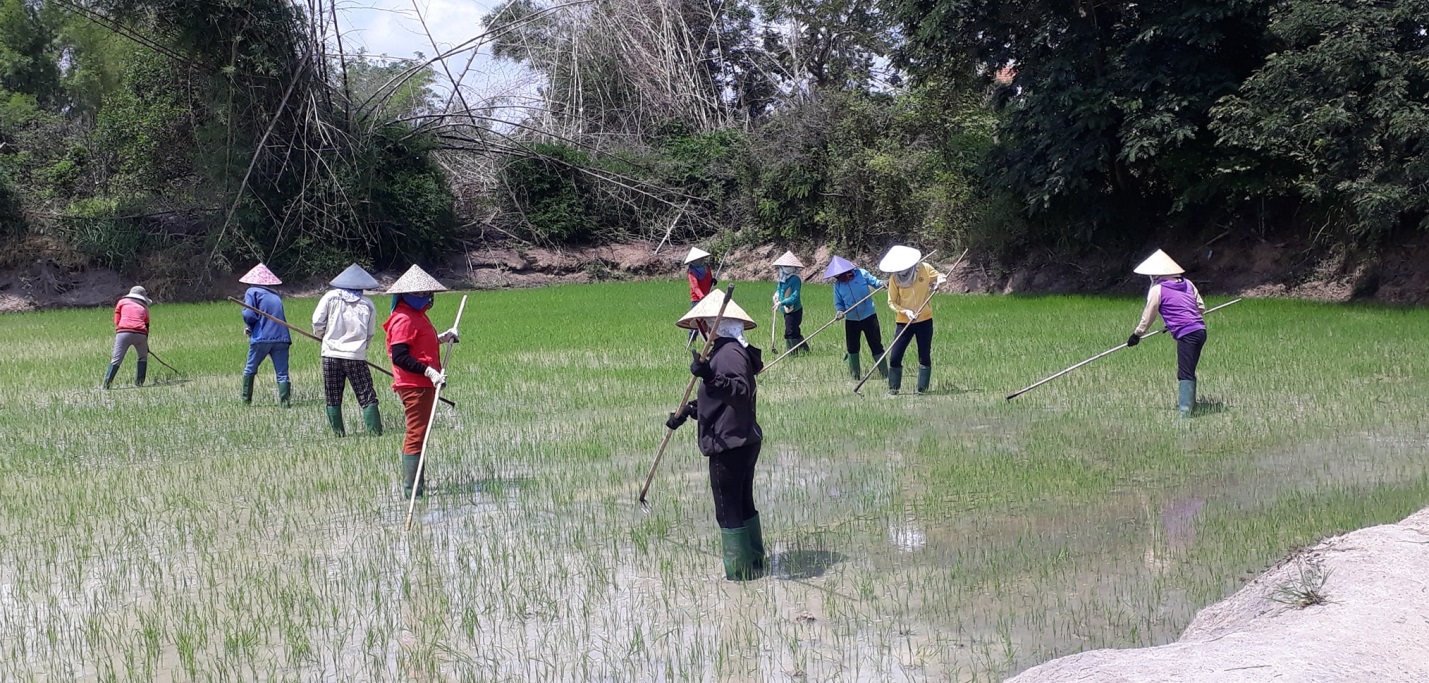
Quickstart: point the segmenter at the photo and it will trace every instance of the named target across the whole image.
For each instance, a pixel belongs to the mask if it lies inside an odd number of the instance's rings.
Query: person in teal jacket
[[[778,285],[773,297],[775,311],[783,310],[784,318],[784,335],[787,351],[793,351],[797,348],[800,354],[809,351],[801,332],[803,313],[801,297],[801,279],[797,273],[805,266],[790,250],[772,264],[776,269]]]

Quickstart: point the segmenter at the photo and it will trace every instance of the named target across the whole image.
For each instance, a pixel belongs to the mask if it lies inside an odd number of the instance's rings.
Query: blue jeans
[[[243,375],[256,375],[258,368],[265,357],[271,357],[276,376],[276,382],[289,382],[289,351],[290,343],[282,342],[259,342],[250,344],[247,360]]]

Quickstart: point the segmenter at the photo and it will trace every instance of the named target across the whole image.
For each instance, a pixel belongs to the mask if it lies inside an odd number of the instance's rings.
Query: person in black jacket
[[[753,498],[754,472],[763,438],[757,419],[757,393],[756,376],[763,368],[761,351],[744,338],[743,331],[757,327],[753,319],[731,300],[717,329],[712,329],[724,297],[724,292],[714,290],[678,322],[678,326],[715,335],[709,359],[702,360],[696,351],[689,371],[701,380],[696,400],[691,402],[682,411],[668,415],[666,427],[676,429],[692,416],[696,418],[699,449],[707,457],[716,518],[721,529],[722,551],[726,577],[731,580],[756,579],[765,569],[766,557],[758,511]]]

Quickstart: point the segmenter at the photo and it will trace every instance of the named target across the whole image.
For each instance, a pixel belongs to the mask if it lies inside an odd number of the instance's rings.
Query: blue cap
[[[857,266],[841,257],[834,255],[831,260],[823,275],[823,279],[830,279],[851,271],[856,270]]]

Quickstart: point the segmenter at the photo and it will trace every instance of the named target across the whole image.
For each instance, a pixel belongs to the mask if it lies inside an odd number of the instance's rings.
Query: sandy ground
[[[1330,538],[1291,556],[1225,600],[1201,610],[1177,642],[1157,647],[1128,650],[1098,650],[1076,654],[1037,666],[1012,679],[1008,683],[1109,683],[1163,681],[1244,683],[1274,681],[1281,683],[1346,681],[1429,682],[1429,574],[1429,511],[1428,507],[1397,524],[1377,526]],[[1324,603],[1304,606],[1296,602],[1315,586]]]

